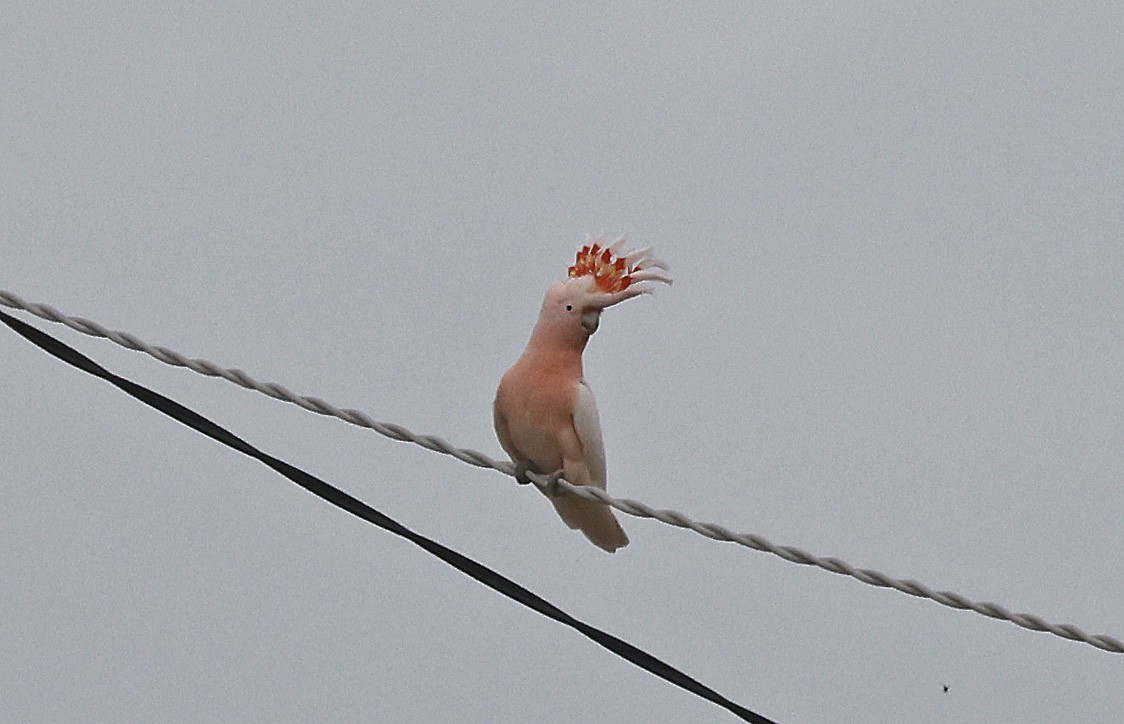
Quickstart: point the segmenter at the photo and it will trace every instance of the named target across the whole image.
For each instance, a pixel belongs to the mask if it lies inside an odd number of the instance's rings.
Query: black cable
[[[743,720],[760,724],[773,724],[771,720],[734,703],[698,681],[650,654],[604,631],[578,620],[522,586],[481,564],[435,541],[418,534],[352,496],[304,471],[261,451],[222,427],[184,406],[145,387],[110,372],[79,352],[47,334],[0,311],[0,319],[17,333],[56,358],[110,383],[131,396],[205,435],[233,449],[258,460],[310,492],[362,519],[408,540],[483,584],[541,614],[572,628],[621,657],[671,683],[728,710]]]

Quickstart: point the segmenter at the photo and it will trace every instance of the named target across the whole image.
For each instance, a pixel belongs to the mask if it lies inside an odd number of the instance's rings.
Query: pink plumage
[[[652,256],[650,248],[621,253],[624,237],[605,247],[600,239],[581,247],[565,281],[556,281],[548,288],[539,317],[526,348],[519,360],[505,373],[497,391],[493,410],[496,435],[516,467],[518,477],[525,479],[525,470],[546,475],[561,470],[565,479],[576,485],[606,486],[605,457],[596,403],[583,377],[582,354],[591,335],[597,330],[603,309],[648,291],[647,281],[671,282],[666,265]],[[608,506],[564,493],[549,497],[565,524],[582,531],[590,541],[610,553],[628,544],[629,540]]]

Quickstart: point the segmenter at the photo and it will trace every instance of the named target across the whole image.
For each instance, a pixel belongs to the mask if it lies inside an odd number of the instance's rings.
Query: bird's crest
[[[610,245],[602,245],[602,238],[590,241],[579,249],[576,255],[575,262],[568,270],[568,277],[573,279],[585,276],[592,277],[597,290],[606,294],[615,295],[625,291],[635,283],[652,280],[670,284],[672,280],[666,273],[668,266],[653,256],[650,247],[621,253],[626,238],[622,236]],[[633,291],[642,292],[648,290],[642,287]]]

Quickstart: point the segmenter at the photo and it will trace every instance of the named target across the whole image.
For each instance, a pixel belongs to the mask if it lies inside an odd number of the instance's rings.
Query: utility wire
[[[352,496],[295,466],[261,451],[217,424],[179,403],[109,371],[67,345],[39,330],[0,311],[0,319],[15,332],[53,356],[85,372],[108,382],[134,398],[212,439],[261,462],[313,494],[365,521],[406,539],[486,586],[549,618],[569,626],[615,654],[673,684],[722,707],[745,721],[761,724],[769,724],[773,721],[743,707],[654,656],[623,640],[571,616],[541,597],[495,571],[435,541],[415,532]]]
[[[871,586],[889,588],[959,610],[969,610],[990,618],[1008,621],[1029,630],[1049,633],[1062,638],[1087,644],[1109,653],[1124,653],[1124,642],[1105,634],[1088,634],[1073,624],[1055,624],[1033,614],[1012,612],[998,603],[974,601],[953,591],[936,591],[915,580],[894,578],[875,570],[857,567],[839,558],[818,556],[796,547],[778,545],[757,534],[736,533],[721,525],[696,521],[678,511],[653,508],[639,501],[614,498],[596,487],[572,485],[558,474],[543,475],[527,472],[528,477],[543,491],[553,484],[567,493],[606,504],[628,515],[654,519],[672,526],[688,529],[713,540],[735,543],[757,551],[769,553],[796,564],[814,566],[830,572],[848,576]],[[473,466],[494,469],[512,477],[515,471],[510,462],[496,460],[479,451],[455,447],[440,437],[416,434],[397,424],[376,421],[357,409],[340,409],[317,397],[296,395],[280,384],[259,382],[240,369],[224,368],[206,360],[188,357],[165,347],[151,345],[126,332],[114,331],[88,319],[68,316],[45,304],[29,303],[9,292],[0,289],[0,304],[29,312],[45,320],[65,325],[81,333],[109,340],[128,349],[143,352],[164,363],[189,369],[202,375],[217,377],[318,414],[332,416],[354,425],[370,429],[393,440],[413,443],[432,451],[448,455]]]

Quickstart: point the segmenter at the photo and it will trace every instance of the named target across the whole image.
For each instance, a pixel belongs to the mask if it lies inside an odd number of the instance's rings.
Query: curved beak
[[[580,322],[583,328],[591,335],[597,331],[599,324],[601,310],[592,310],[582,314]]]

